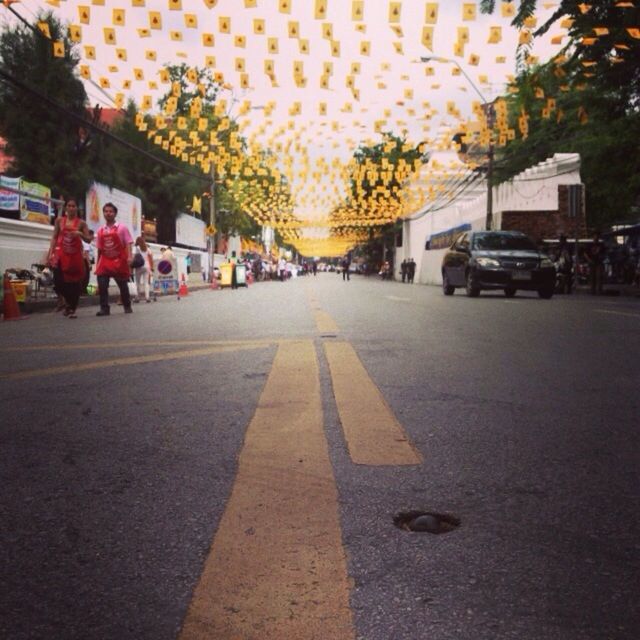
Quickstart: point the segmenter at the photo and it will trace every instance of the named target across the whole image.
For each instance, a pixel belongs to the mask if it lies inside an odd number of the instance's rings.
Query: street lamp
[[[487,154],[488,159],[487,164],[487,202],[485,226],[486,230],[491,230],[493,225],[492,181],[493,177],[494,149],[493,144],[492,133],[494,118],[494,113],[493,102],[488,102],[482,93],[462,67],[457,60],[435,56],[425,56],[420,58],[421,62],[430,62],[430,61],[455,64],[481,99],[485,113],[487,117],[487,123],[490,130],[489,146]]]

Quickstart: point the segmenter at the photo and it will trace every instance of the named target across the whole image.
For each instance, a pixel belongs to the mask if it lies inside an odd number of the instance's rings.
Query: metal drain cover
[[[425,532],[435,534],[439,534],[448,533],[456,529],[461,523],[460,519],[450,514],[446,514],[427,511],[415,510],[401,512],[394,516],[393,521],[396,527],[406,531],[419,532]]]

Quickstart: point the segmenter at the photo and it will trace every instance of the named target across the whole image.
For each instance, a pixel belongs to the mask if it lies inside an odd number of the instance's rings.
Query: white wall
[[[9,268],[30,269],[32,264],[43,264],[47,254],[53,231],[53,226],[23,221],[0,218],[0,274]]]
[[[53,230],[53,226],[34,223],[23,221],[0,218],[0,274],[9,268],[30,269],[32,264],[43,264],[46,258]],[[186,274],[186,257],[188,253],[201,253],[203,265],[208,265],[208,256],[206,251],[196,251],[173,247],[173,251],[177,258],[179,275]],[[156,261],[160,258],[162,245],[151,243],[147,243]],[[223,262],[226,257],[221,254],[215,254],[215,265]]]
[[[396,249],[395,264],[397,272],[403,259],[412,257],[416,263],[416,283],[440,285],[442,281],[440,267],[445,250],[425,250],[426,241],[433,235],[469,223],[474,231],[485,228],[487,200],[486,181],[482,181],[472,192],[437,211],[426,210],[415,214],[415,219],[406,219],[403,224],[403,246]],[[522,172],[507,182],[493,188],[493,214],[494,228],[501,229],[503,211],[557,211],[559,207],[558,198],[558,185],[581,184],[579,154],[558,154]]]

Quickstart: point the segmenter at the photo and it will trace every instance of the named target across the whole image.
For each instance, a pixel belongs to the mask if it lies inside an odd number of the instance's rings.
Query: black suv
[[[536,290],[541,298],[551,298],[555,290],[556,273],[554,264],[547,255],[539,251],[533,241],[522,232],[510,231],[469,231],[459,236],[444,256],[442,264],[443,291],[445,295],[452,295],[457,287],[465,287],[468,296],[477,297],[482,289],[502,289],[507,297],[513,297],[517,290]]]

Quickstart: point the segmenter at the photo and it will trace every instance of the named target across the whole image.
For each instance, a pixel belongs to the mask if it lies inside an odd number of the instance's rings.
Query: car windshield
[[[526,236],[513,235],[507,234],[483,233],[474,235],[473,248],[479,250],[496,251],[529,250],[536,250],[536,247],[532,240]]]

